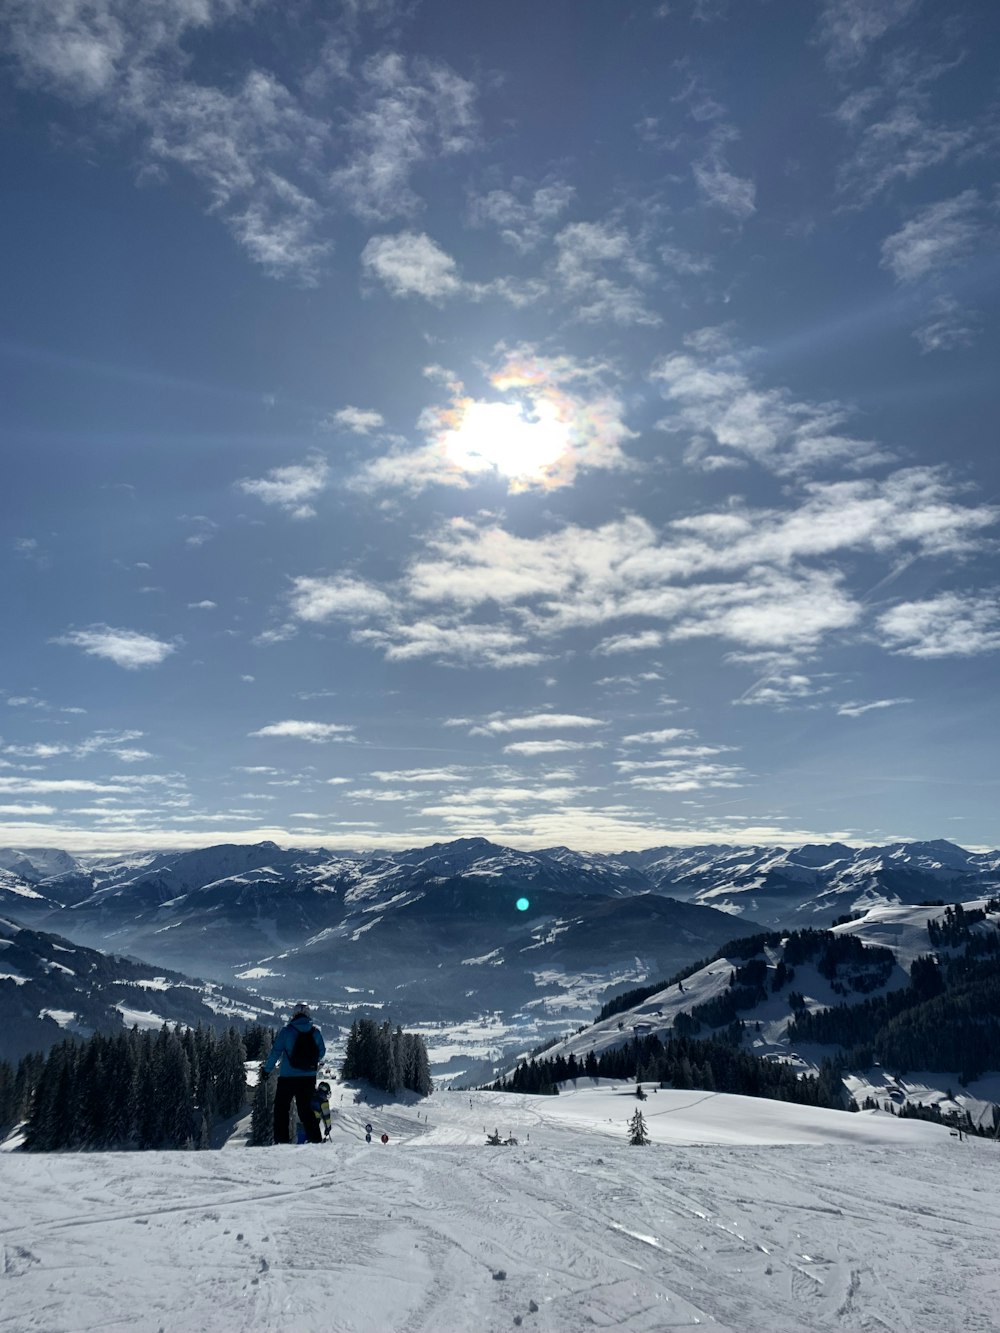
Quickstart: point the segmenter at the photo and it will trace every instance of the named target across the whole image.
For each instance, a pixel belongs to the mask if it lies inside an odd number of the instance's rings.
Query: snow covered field
[[[140,1333],[244,1330],[430,1333],[612,1329],[646,1331],[699,1327],[766,1333],[772,1330],[994,1330],[1000,1308],[998,1147],[956,1138],[938,1126],[873,1113],[849,1114],[703,1092],[658,1091],[639,1104],[628,1087],[581,1082],[556,1098],[448,1091],[414,1104],[358,1105],[334,1088],[334,1138],[328,1145],[195,1153],[0,1155],[0,1331],[130,1330]],[[640,1105],[654,1141],[648,1148],[628,1147],[624,1125]],[[485,1147],[483,1130],[518,1137],[517,1147]],[[363,1142],[366,1119],[375,1127],[373,1144]]]

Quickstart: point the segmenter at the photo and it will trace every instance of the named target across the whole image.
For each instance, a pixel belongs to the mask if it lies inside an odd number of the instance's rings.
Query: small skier
[[[330,1092],[329,1082],[323,1081],[318,1083],[311,1099],[311,1108],[318,1125],[322,1126],[324,1139],[329,1140],[331,1136],[332,1122],[329,1100]]]

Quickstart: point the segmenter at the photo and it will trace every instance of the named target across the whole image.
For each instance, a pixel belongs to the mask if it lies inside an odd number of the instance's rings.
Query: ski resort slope
[[[357,1105],[334,1089],[335,1130],[329,1145],[191,1153],[0,1155],[0,1331],[74,1333],[92,1329],[174,1333],[240,1330],[323,1330],[327,1333],[488,1333],[515,1328],[566,1333],[592,1328],[644,1332],[701,1327],[750,1333],[780,1330],[994,1330],[1000,1306],[998,1148],[981,1140],[959,1142],[940,1126],[703,1093],[659,1091],[640,1104],[629,1087],[581,1082],[553,1098],[484,1093],[440,1093],[418,1104]],[[627,1146],[625,1122],[641,1106],[654,1141],[648,1148]],[[517,1147],[485,1147],[483,1128],[518,1137]],[[363,1141],[366,1121],[375,1129],[371,1146]]]

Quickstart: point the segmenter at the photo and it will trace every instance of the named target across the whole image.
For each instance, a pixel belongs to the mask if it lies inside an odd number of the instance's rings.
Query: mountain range
[[[489,1013],[540,1037],[590,1017],[605,999],[649,979],[668,977],[737,937],[772,928],[825,927],[841,916],[884,905],[967,901],[995,893],[1000,885],[1000,852],[971,852],[944,840],[857,849],[839,843],[797,847],[662,847],[613,855],[588,854],[561,847],[526,853],[472,837],[399,852],[352,853],[282,848],[269,842],[111,857],[76,857],[60,849],[0,848],[0,913],[35,931],[54,932],[85,947],[156,960],[154,964],[254,990],[270,1004],[306,996],[338,1015],[381,1010],[400,1022],[461,1022]]]

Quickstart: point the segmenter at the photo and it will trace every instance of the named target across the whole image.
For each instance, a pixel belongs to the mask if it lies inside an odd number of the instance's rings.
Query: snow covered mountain
[[[1000,886],[1000,850],[975,854],[943,839],[858,849],[837,843],[794,848],[750,847],[659,848],[637,853],[623,853],[618,859],[641,871],[655,889],[685,901],[713,906],[743,917],[747,929],[781,926],[829,925],[837,916],[886,903],[914,904],[928,898],[953,903],[992,893]]]
[[[657,848],[614,856],[585,854],[563,847],[524,853],[474,837],[399,852],[335,853],[322,849],[284,849],[272,843],[77,859],[57,850],[5,849],[0,861],[0,911],[43,930],[55,930],[95,948],[133,953],[193,974],[244,984],[286,1000],[299,993],[348,1011],[362,1005],[387,1008],[398,1021],[462,1020],[486,1013],[589,1019],[607,991],[670,975],[732,939],[761,929],[827,925],[847,912],[930,900],[965,901],[1000,889],[1000,853],[973,853],[944,841],[855,849],[839,844],[788,849],[769,847]]]
[[[541,853],[520,853],[476,837],[407,851],[365,857],[278,848],[274,843],[76,863],[69,871],[9,887],[19,918],[62,931],[93,946],[133,952],[203,975],[249,983],[288,998],[294,991],[355,1008],[360,994],[377,1006],[391,1002],[394,1019],[462,1018],[496,1009],[511,1013],[527,1005],[554,1002],[583,1018],[593,1014],[593,996],[608,986],[670,971],[718,947],[731,933],[731,918],[710,908],[679,903],[651,889],[643,874],[612,858],[586,856],[562,847]]]
[[[24,927],[0,917],[0,1058],[13,1062],[33,1051],[45,1051],[68,1034],[87,1035],[97,1031],[109,1033],[134,1024],[159,1027],[164,1021],[216,1027],[249,1018],[273,1024],[274,1008],[238,988],[203,982],[163,968],[86,948],[58,936]]]
[[[850,1074],[844,1083],[860,1105],[868,1097],[967,1111],[975,1124],[994,1124],[994,1106],[1000,1107],[1000,903],[981,899],[961,907],[881,906],[828,931],[776,932],[731,941],[718,954],[666,986],[642,986],[606,1006],[607,1016],[565,1037],[547,1054],[584,1061],[650,1036],[712,1037],[737,1020],[743,1025],[742,1045],[751,1053],[786,1065],[802,1074],[816,1074],[823,1059],[847,1057]]]

